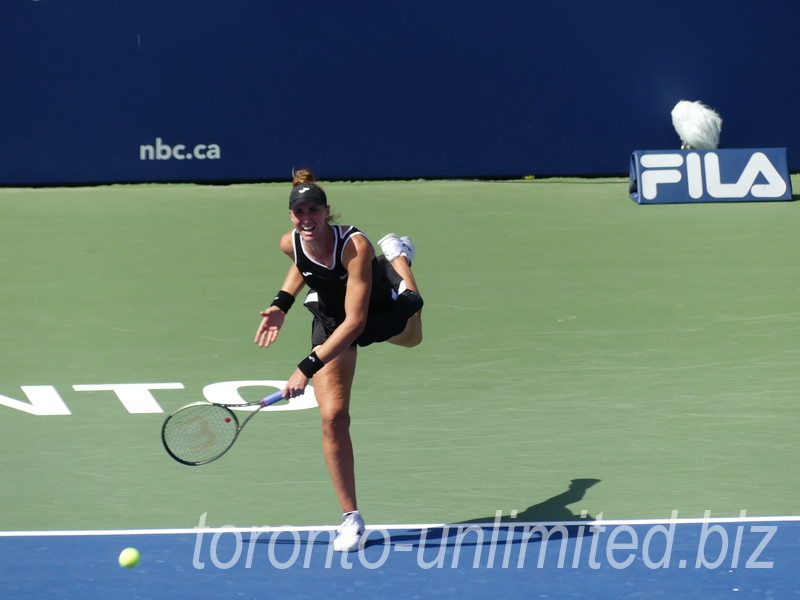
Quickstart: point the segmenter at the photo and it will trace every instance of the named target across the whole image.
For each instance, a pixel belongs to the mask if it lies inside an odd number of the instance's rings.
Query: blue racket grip
[[[266,407],[278,402],[284,399],[283,396],[283,390],[280,390],[262,399],[261,402],[262,406]]]

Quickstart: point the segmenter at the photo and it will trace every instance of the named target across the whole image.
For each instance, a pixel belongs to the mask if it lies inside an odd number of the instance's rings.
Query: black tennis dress
[[[295,231],[293,238],[294,260],[309,290],[304,304],[314,316],[312,327],[312,348],[322,344],[345,319],[345,301],[348,273],[342,263],[343,251],[354,235],[365,235],[353,226],[332,225],[334,240],[333,264],[330,268],[315,261],[306,254],[299,232]],[[353,345],[365,346],[386,340],[401,333],[405,329],[408,319],[423,307],[422,298],[414,292],[405,288],[405,283],[384,256],[376,256],[372,261],[372,285],[366,327]]]

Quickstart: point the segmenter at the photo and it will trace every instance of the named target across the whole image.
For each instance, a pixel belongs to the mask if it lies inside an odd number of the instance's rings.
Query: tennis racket
[[[226,405],[203,402],[188,405],[179,409],[168,416],[162,428],[162,442],[168,454],[177,461],[185,465],[196,466],[209,463],[219,458],[229,450],[246,424],[259,410],[282,400],[283,391],[278,391],[257,402],[245,404],[231,405],[237,408],[257,406],[257,408],[248,415],[241,424],[235,413]]]

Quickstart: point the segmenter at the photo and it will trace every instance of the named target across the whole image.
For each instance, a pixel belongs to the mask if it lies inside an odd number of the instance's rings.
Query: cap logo
[[[302,194],[311,189],[312,188],[306,187],[298,191],[298,193]]]

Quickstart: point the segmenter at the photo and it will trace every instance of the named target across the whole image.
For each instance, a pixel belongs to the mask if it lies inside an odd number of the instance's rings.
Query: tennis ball
[[[123,567],[132,568],[138,565],[140,560],[140,554],[138,550],[134,548],[126,548],[120,553],[119,558],[119,564]]]

